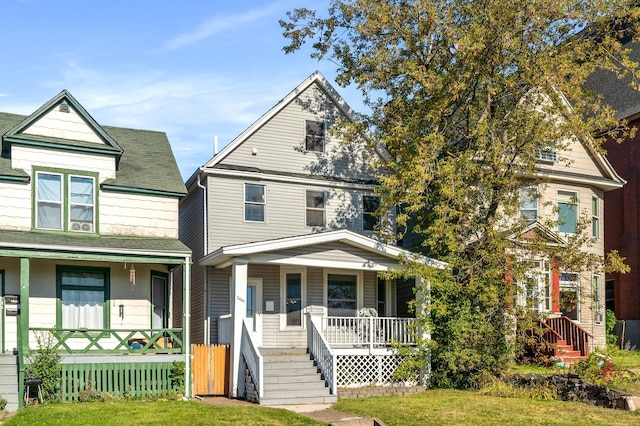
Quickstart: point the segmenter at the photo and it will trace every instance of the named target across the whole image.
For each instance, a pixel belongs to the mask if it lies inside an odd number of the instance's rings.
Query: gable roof
[[[566,241],[556,232],[553,231],[539,222],[538,221],[534,221],[524,228],[515,232],[510,232],[507,238],[512,241],[514,241],[522,237],[524,240],[541,239],[545,241],[549,245],[562,246],[566,245]]]
[[[615,111],[615,119],[627,119],[635,115],[640,114],[640,90],[633,89],[630,85],[633,77],[629,76],[619,79],[613,72],[602,69],[598,69],[592,75],[588,77],[585,87],[601,95],[604,103],[612,107]],[[627,41],[623,44],[623,48],[630,49],[629,58],[636,63],[640,63],[640,42]]]
[[[268,252],[283,250],[294,249],[321,244],[340,242],[395,260],[402,256],[408,259],[414,259],[417,255],[416,253],[396,247],[346,229],[287,237],[270,240],[246,243],[222,247],[204,257],[200,262],[201,265],[210,265],[215,266],[224,264],[236,257],[248,256]],[[417,260],[431,266],[441,269],[445,267],[445,263],[431,258],[419,256]]]
[[[289,104],[308,88],[316,83],[347,118],[352,121],[358,121],[357,115],[327,80],[319,71],[315,71],[288,94],[233,140],[198,170],[216,166],[237,148],[241,145],[266,123],[283,110]],[[376,146],[376,152],[382,156],[387,156],[386,152],[382,146]]]
[[[27,182],[30,176],[23,170],[11,168],[10,150],[12,145],[34,145],[50,149],[75,151],[114,156],[117,161],[116,178],[107,180],[102,184],[102,190],[145,193],[174,197],[181,197],[187,193],[168,139],[164,132],[105,126],[100,126],[73,97],[68,91],[64,90],[29,116],[0,112],[0,133],[2,137],[2,154],[0,158],[0,180],[21,180]],[[91,142],[27,134],[22,132],[62,102],[67,102],[78,114],[103,143],[99,144]]]

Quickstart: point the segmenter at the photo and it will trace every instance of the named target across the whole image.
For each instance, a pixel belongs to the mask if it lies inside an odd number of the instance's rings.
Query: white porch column
[[[238,398],[238,384],[241,379],[240,375],[245,373],[240,371],[241,359],[241,341],[243,321],[246,316],[246,301],[248,274],[248,261],[241,259],[233,261],[232,268],[231,297],[231,307],[232,325],[230,350],[231,354],[230,377],[230,396],[234,398]]]

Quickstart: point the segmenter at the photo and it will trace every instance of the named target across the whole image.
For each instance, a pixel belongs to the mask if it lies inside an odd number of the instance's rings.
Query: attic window
[[[306,131],[305,150],[310,151],[323,152],[324,148],[324,122],[310,121],[306,120]]]
[[[64,102],[59,105],[59,111],[65,113],[69,113],[69,105],[65,102]]]

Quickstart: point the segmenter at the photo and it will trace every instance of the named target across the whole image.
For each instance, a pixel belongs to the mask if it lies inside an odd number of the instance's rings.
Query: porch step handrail
[[[263,376],[264,372],[264,359],[249,331],[250,326],[252,329],[253,319],[251,318],[245,318],[242,328],[241,347],[241,352],[244,358],[254,383],[260,400],[264,395],[264,380]],[[252,321],[251,322],[249,326],[248,321]]]
[[[553,330],[559,334],[568,344],[580,351],[582,357],[585,357],[589,355],[589,338],[593,338],[593,336],[573,322],[572,320],[565,316],[560,316],[562,317],[548,318],[545,323]]]
[[[96,353],[160,353],[179,354],[183,353],[183,329],[179,328],[145,329],[73,329],[51,328],[29,328],[30,334],[37,333],[52,333],[55,340],[54,348],[62,353],[73,354],[98,352]]]
[[[414,334],[415,330],[415,318],[373,317],[324,317],[322,324],[321,333],[331,345],[359,345],[373,347],[387,346],[393,342],[404,345],[411,344],[415,344]]]
[[[337,395],[337,358],[335,354],[331,349],[329,344],[321,332],[322,324],[322,319],[318,317],[310,317],[309,325],[310,331],[310,337],[309,350],[311,355],[316,363],[328,386],[332,395]]]

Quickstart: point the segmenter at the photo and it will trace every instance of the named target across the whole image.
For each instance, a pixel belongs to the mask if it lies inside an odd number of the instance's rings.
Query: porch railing
[[[562,336],[562,339],[566,340],[567,344],[572,345],[581,352],[581,356],[585,357],[589,355],[589,338],[593,338],[593,336],[581,328],[567,317],[563,316],[561,317],[553,318],[549,318],[545,321],[549,327]]]
[[[150,353],[179,354],[183,353],[183,346],[182,329],[175,329],[171,328],[146,330],[134,329],[68,329],[30,328],[30,343],[36,341],[36,333],[52,333],[54,340],[54,349],[58,349],[62,353],[75,354],[106,353],[110,354],[129,353],[141,354]]]
[[[311,354],[333,395],[337,395],[337,379],[336,375],[337,369],[337,358],[331,349],[328,343],[319,330],[322,325],[321,318],[315,317],[310,317],[309,325],[310,333],[310,340],[309,349]]]
[[[263,384],[264,382],[263,376],[264,372],[263,356],[261,355],[257,345],[252,338],[248,328],[252,328],[252,319],[251,318],[243,320],[241,343],[241,351],[255,385],[258,396],[261,400],[264,394]]]
[[[415,344],[414,334],[415,318],[369,317],[324,317],[322,325],[322,333],[325,337],[329,345],[354,345],[369,346],[370,348],[387,346],[394,342],[400,344]]]

